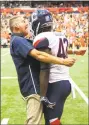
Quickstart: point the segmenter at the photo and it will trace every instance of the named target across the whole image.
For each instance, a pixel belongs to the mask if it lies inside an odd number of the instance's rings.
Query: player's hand
[[[84,53],[85,55],[86,49],[81,49],[77,51],[76,54],[77,55],[82,55],[83,57]]]
[[[72,57],[70,57],[65,59],[64,60],[64,65],[69,67],[73,66],[77,59]]]

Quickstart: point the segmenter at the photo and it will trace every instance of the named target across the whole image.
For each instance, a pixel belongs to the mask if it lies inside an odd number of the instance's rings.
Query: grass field
[[[9,118],[9,123],[7,124],[15,124],[13,125],[20,124],[24,124],[24,123],[26,119],[26,108],[25,103],[23,100],[19,90],[18,82],[16,76],[16,71],[10,55],[9,53],[9,49],[7,48],[3,49],[2,47],[1,52],[1,120],[4,118]],[[63,124],[68,125],[72,124],[73,125],[87,125],[89,124],[88,119],[88,106],[86,103],[78,93],[76,90],[76,99],[72,99],[72,95],[69,96],[65,104],[65,106],[61,121],[62,121]],[[83,92],[86,96],[87,98],[88,96],[88,53],[86,52],[87,53],[83,56],[79,57],[79,58],[76,63],[71,69],[70,67],[70,73],[72,78],[78,86]],[[6,77],[13,77],[13,79],[6,79]],[[44,122],[44,117],[42,122],[43,124]]]

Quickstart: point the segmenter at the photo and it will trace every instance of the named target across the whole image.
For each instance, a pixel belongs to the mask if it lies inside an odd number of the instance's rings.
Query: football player
[[[60,119],[62,114],[65,101],[71,91],[71,85],[69,79],[70,78],[69,71],[69,67],[62,65],[53,64],[41,63],[40,80],[40,87],[41,101],[45,104],[44,107],[44,114],[46,123],[44,124],[48,125],[52,125],[54,124],[59,125],[60,123]],[[37,10],[31,14],[30,20],[32,28],[35,38],[33,44],[36,49],[44,51],[58,57],[64,58],[68,58],[68,53],[72,54],[74,53],[78,55],[84,55],[85,51],[81,50],[73,50],[68,51],[68,41],[66,37],[61,33],[57,32],[53,32],[53,19],[51,14],[48,10],[43,10]],[[53,107],[54,106],[56,107]]]

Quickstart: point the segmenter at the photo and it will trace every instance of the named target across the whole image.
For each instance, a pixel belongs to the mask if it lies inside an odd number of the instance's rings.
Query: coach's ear
[[[19,32],[19,26],[14,26],[13,29],[14,32]]]

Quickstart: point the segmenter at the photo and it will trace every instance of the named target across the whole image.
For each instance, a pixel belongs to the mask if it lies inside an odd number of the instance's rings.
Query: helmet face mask
[[[53,25],[53,23],[51,22],[47,22],[49,23],[45,23],[40,27],[42,28],[51,26],[50,27],[54,26]]]
[[[52,26],[46,26],[48,27],[43,27],[39,29],[38,34],[42,32],[48,32],[49,30],[49,32],[53,29]]]
[[[33,13],[31,16],[30,22],[31,22],[32,29],[34,33],[35,37],[38,33],[43,32],[45,32],[47,28],[49,32],[49,28],[51,32],[53,25],[53,21],[51,13],[47,10],[38,10],[34,12]]]

